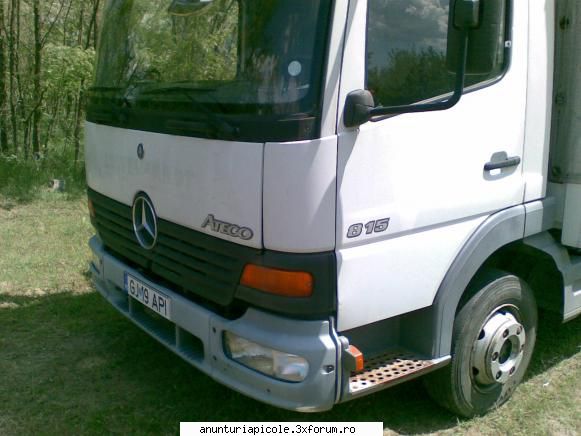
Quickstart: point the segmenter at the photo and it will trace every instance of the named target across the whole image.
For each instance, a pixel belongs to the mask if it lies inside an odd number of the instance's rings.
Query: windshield
[[[321,91],[331,0],[109,0],[104,13],[94,87],[89,91],[88,121],[139,129],[195,136],[244,139],[253,141],[306,139],[316,136],[321,107]]]

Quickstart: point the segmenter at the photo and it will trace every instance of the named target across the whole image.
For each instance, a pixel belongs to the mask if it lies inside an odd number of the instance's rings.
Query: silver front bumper
[[[91,270],[95,287],[115,308],[172,351],[217,381],[250,397],[278,407],[305,412],[329,410],[337,400],[339,365],[339,341],[330,321],[310,321],[289,319],[250,308],[241,318],[234,320],[225,319],[170,290],[152,282],[105,251],[98,237],[93,237],[90,242],[93,258]],[[304,357],[308,360],[310,369],[306,379],[299,383],[283,382],[264,375],[238,364],[225,355],[222,339],[225,330],[265,346]],[[149,316],[139,302],[129,297],[124,289],[124,277],[125,271],[146,283],[150,283],[172,299],[172,321]]]

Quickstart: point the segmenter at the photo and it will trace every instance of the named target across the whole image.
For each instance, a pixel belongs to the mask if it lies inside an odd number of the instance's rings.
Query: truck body
[[[97,233],[90,243],[93,254],[91,269],[96,288],[112,305],[165,346],[217,381],[260,401],[297,411],[318,411],[425,374],[429,392],[441,403],[465,417],[485,412],[507,400],[523,376],[535,344],[537,307],[558,312],[566,322],[581,312],[581,5],[569,0],[342,0],[167,0],[109,0],[104,11],[94,86],[88,96],[85,150],[90,214]]]

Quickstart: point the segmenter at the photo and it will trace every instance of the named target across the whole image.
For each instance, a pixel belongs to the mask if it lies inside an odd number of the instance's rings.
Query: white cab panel
[[[329,251],[334,249],[335,245],[336,177],[337,149],[337,136],[317,140],[288,143],[267,143],[265,147],[264,168],[264,247],[272,250],[301,253]]]
[[[263,144],[219,141],[176,136],[116,128],[86,123],[86,146],[87,178],[89,187],[100,193],[127,205],[132,205],[135,195],[142,190],[150,197],[160,218],[223,239],[257,248],[262,247],[262,182]],[[253,239],[247,241],[211,231],[208,227],[202,230],[202,225],[209,214],[213,214],[215,219],[250,228],[254,233]],[[138,159],[137,150],[138,144],[143,144],[145,153],[143,160]]]
[[[555,33],[555,0],[535,0],[529,2],[529,41],[530,41],[527,96],[525,144],[523,166],[526,185],[525,203],[545,197],[546,192],[551,131],[551,122],[553,94],[553,82]]]
[[[321,127],[321,137],[336,135],[337,116],[339,91],[339,85],[341,74],[342,53],[344,49],[345,29],[345,24],[349,2],[345,1],[339,1],[334,3],[334,8],[328,57],[328,62],[326,74],[323,105],[324,109],[322,114]]]
[[[451,110],[398,115],[375,123],[366,123],[358,129],[348,129],[339,120],[337,227],[337,248],[340,258],[338,293],[339,306],[338,324],[341,331],[428,306],[432,303],[441,281],[456,255],[484,218],[496,211],[523,203],[525,184],[522,165],[486,173],[484,165],[504,152],[506,157],[523,157],[527,87],[528,33],[528,1],[514,2],[512,57],[509,70],[500,81],[464,95],[459,103]],[[365,52],[365,30],[367,0],[353,2],[347,27],[358,31],[347,32],[340,97],[340,114],[349,92],[365,88],[365,60],[357,54]],[[359,237],[347,238],[348,229],[354,224],[386,219],[390,219],[387,231],[367,234],[365,229]]]
[[[479,217],[474,219],[397,237],[373,244],[338,250],[338,313],[338,331],[345,331],[372,322],[384,319],[431,305],[439,284],[443,279],[452,262],[467,239],[486,218]]]

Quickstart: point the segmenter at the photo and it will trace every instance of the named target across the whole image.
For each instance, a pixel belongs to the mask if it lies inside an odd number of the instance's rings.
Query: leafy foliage
[[[132,82],[146,80],[153,81],[162,79],[167,82],[232,79],[236,73],[238,14],[238,2],[234,0],[216,0],[202,12],[189,16],[173,16],[168,14],[167,3],[150,0],[133,0],[121,2],[110,2],[106,12],[108,19],[104,24],[104,30],[97,67],[97,86],[122,86]],[[131,36],[128,29],[132,29]]]
[[[445,94],[452,91],[455,75],[450,73],[446,67],[446,59],[444,54],[430,47],[422,50],[394,50],[390,52],[388,61],[385,67],[371,70],[368,77],[368,82],[373,93],[377,104],[388,106],[410,104],[436,96]]]
[[[67,194],[75,198],[85,192],[85,171],[84,166],[72,165],[73,159],[72,150],[65,150],[64,152],[60,151],[39,159],[23,159],[15,155],[0,155],[0,201],[3,197],[18,202],[27,202],[33,200],[42,194],[42,190],[47,190],[50,182],[55,179],[65,180]]]
[[[92,47],[87,49],[81,47],[75,46],[74,47],[49,43],[45,48],[45,54],[44,67],[42,81],[44,88],[49,95],[60,95],[66,98],[72,98],[76,96],[80,90],[85,90],[90,84],[93,75],[95,51]]]
[[[84,117],[83,96],[94,75],[95,49],[99,31],[97,18],[104,0],[55,0],[48,2],[37,0],[8,0],[0,2],[0,195],[11,195],[19,199],[25,199],[32,195],[35,188],[46,185],[51,178],[66,178],[69,187],[76,186],[83,181],[82,169],[79,163],[82,159],[82,122]]]

